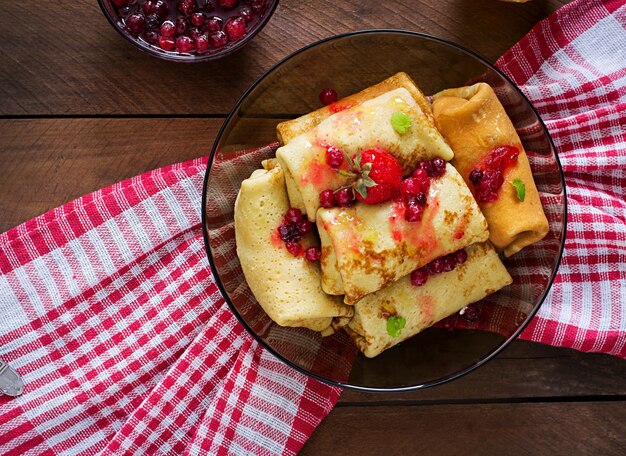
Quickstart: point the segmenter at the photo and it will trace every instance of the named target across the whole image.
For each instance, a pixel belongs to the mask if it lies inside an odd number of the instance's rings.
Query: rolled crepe
[[[393,201],[372,205],[358,203],[351,207],[321,208],[317,214],[317,224],[322,246],[322,280],[324,291],[330,294],[345,294],[345,303],[354,304],[365,295],[376,291],[397,280],[438,257],[455,251],[477,242],[485,242],[488,237],[487,223],[470,191],[459,174],[451,165],[447,163],[445,174],[431,182],[427,197],[427,203],[420,222],[407,222],[404,217],[404,206],[402,202]]]
[[[542,239],[549,231],[548,221],[544,213],[526,154],[514,127],[492,88],[487,83],[478,83],[472,86],[445,90],[434,95],[433,110],[437,126],[454,151],[454,157],[451,162],[457,169],[471,188],[473,187],[469,180],[469,174],[494,148],[507,145],[517,147],[519,154],[516,164],[504,171],[504,182],[495,201],[487,203],[479,203],[489,225],[490,239],[497,249],[504,252],[505,256],[509,257],[529,245]],[[525,186],[525,197],[523,202],[518,198],[516,189],[510,182],[519,177]]]
[[[276,128],[277,137],[281,145],[286,144],[296,137],[307,132],[316,126],[325,119],[338,112],[366,101],[398,88],[404,88],[409,91],[414,100],[418,103],[423,113],[429,118],[430,122],[434,124],[434,120],[432,116],[432,111],[430,103],[410,76],[403,72],[398,72],[390,77],[359,92],[341,99],[336,102],[313,111],[300,117],[279,123]]]
[[[413,336],[442,319],[453,314],[468,305],[478,301],[511,283],[512,279],[490,243],[486,242],[467,247],[468,258],[463,264],[457,265],[454,270],[430,276],[425,284],[419,287],[412,286],[409,275],[375,293],[366,296],[354,306],[354,316],[344,328],[365,356],[372,358],[389,348]],[[398,337],[393,337],[387,333],[387,319],[395,315],[404,318],[406,322]]]
[[[283,170],[270,160],[263,163],[270,169],[254,171],[250,177],[243,181],[235,203],[234,215],[237,252],[245,278],[252,292],[261,306],[272,320],[282,326],[293,326],[304,327],[317,331],[328,331],[334,317],[347,317],[353,314],[352,308],[343,304],[340,298],[322,292],[320,266],[308,261],[302,256],[294,257],[286,249],[277,232],[283,216],[290,207],[285,186]],[[312,235],[302,241],[305,247],[315,242]]]
[[[452,151],[434,125],[430,117],[424,113],[409,91],[402,87],[390,91],[357,105],[331,115],[309,131],[296,137],[277,150],[276,156],[281,166],[285,171],[288,193],[292,206],[300,208],[314,222],[317,209],[320,207],[319,198],[320,192],[327,189],[335,190],[350,183],[354,178],[341,174],[326,163],[326,148],[332,145],[352,157],[360,150],[378,147],[383,148],[396,157],[403,169],[405,175],[413,171],[420,160],[427,160],[438,157],[448,160],[452,158]],[[411,126],[407,132],[400,134],[392,127],[391,118],[395,112],[402,112],[411,119]],[[348,166],[344,160],[343,169],[347,170]]]

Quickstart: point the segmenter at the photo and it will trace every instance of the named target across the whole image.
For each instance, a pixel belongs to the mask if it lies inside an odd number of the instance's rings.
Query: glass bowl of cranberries
[[[276,8],[279,0],[98,0],[102,10],[109,21],[120,34],[141,49],[152,55],[166,60],[186,62],[198,62],[216,59],[229,54],[242,47],[248,42],[264,27]]]
[[[269,70],[244,93],[227,118],[214,144],[206,171],[202,207],[202,220],[206,251],[217,285],[234,314],[255,339],[279,359],[301,372],[333,385],[369,392],[407,391],[430,387],[454,380],[490,361],[516,338],[531,321],[546,297],[557,272],[564,244],[567,215],[564,179],[558,157],[548,131],[532,105],[515,84],[486,60],[456,44],[434,37],[412,32],[391,30],[369,30],[335,36],[313,44],[287,57]],[[486,82],[491,86],[508,114],[526,152],[549,226],[549,232],[544,238],[509,257],[499,256],[514,282],[491,295],[460,310],[372,358],[362,354],[345,330],[324,336],[310,329],[282,326],[274,322],[261,307],[248,285],[241,268],[235,240],[234,206],[242,182],[264,164],[270,167],[280,145],[276,130],[278,123],[304,115],[327,105],[338,112],[350,104],[350,96],[399,72],[407,72],[428,97],[445,89]],[[292,210],[285,213],[268,242],[275,242],[295,257],[301,256],[303,264],[319,261],[319,252],[302,243],[315,226],[304,225],[302,213]],[[428,286],[434,276],[468,262],[467,252],[455,251],[411,273],[411,286]],[[423,162],[402,181],[418,208],[425,203],[418,198],[420,185],[438,177],[448,164]],[[345,167],[365,169],[364,162],[354,165],[355,157],[343,156],[326,146],[326,163],[338,171]],[[329,207],[357,204],[354,195],[332,190],[320,195],[320,204]],[[390,311],[381,311],[378,317],[387,319],[387,335],[392,336],[406,330],[404,322]],[[442,291],[453,298],[458,291],[456,283],[448,283]],[[283,284],[274,282],[277,274],[268,274],[267,283],[280,289]],[[308,303],[306,295],[290,303],[297,307]],[[397,127],[404,128],[409,124],[400,116]]]

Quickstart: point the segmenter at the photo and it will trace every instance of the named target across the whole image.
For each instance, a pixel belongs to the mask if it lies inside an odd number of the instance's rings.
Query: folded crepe
[[[468,259],[451,271],[430,276],[425,284],[419,287],[413,286],[408,276],[372,294],[366,296],[354,306],[354,316],[344,328],[365,356],[372,358],[389,348],[413,336],[442,319],[453,314],[469,304],[474,303],[510,284],[512,279],[489,241],[466,248]],[[394,316],[403,317],[406,323],[396,338],[387,332],[387,320]]]
[[[285,173],[289,198],[292,206],[300,209],[311,221],[315,220],[316,211],[320,207],[319,193],[327,189],[336,190],[350,183],[354,178],[339,172],[326,162],[326,149],[331,146],[341,150],[350,157],[354,156],[358,151],[378,147],[383,148],[398,159],[405,175],[410,174],[416,167],[419,161],[440,157],[449,161],[454,154],[434,125],[428,102],[417,88],[411,91],[404,87],[399,87],[328,116],[307,131],[290,139],[286,144],[278,149],[276,156]],[[407,132],[400,133],[395,130],[391,121],[392,115],[397,112],[402,112],[410,118],[410,126]],[[313,122],[308,118],[301,122],[308,126]],[[418,103],[415,98],[415,92],[423,99]],[[347,170],[348,166],[344,160],[343,170]],[[428,107],[426,113],[422,107],[424,103]],[[320,116],[313,116],[317,121]],[[292,125],[291,130],[297,129]]]
[[[309,262],[302,256],[294,257],[287,250],[277,231],[284,215],[290,207],[285,186],[283,170],[272,159],[263,163],[268,168],[254,171],[250,177],[243,181],[235,203],[234,215],[237,252],[243,272],[250,289],[261,306],[273,321],[282,326],[296,326],[329,333],[333,317],[350,317],[353,312],[352,308],[343,304],[339,297],[326,295],[321,289],[321,274],[319,265]],[[304,247],[308,247],[317,241],[310,235],[302,241]]]
[[[529,245],[542,239],[549,232],[549,225],[544,213],[526,154],[514,127],[492,88],[487,83],[478,83],[471,86],[445,90],[434,95],[433,110],[437,126],[454,151],[454,157],[451,162],[457,169],[471,188],[473,187],[469,180],[469,173],[495,148],[501,146],[515,146],[519,152],[516,164],[504,171],[504,182],[495,201],[479,204],[489,224],[490,238],[495,247],[509,257]],[[525,197],[523,203],[518,197],[516,188],[510,183],[518,177],[525,186]]]
[[[434,259],[478,242],[485,242],[489,236],[487,223],[469,189],[457,171],[447,163],[445,175],[431,181],[427,197],[427,202],[421,221],[407,222],[404,216],[404,203],[400,201],[390,201],[374,205],[358,203],[351,207],[321,208],[317,214],[317,224],[322,247],[322,286],[326,293],[336,295],[345,294],[345,303],[353,304],[366,295],[374,292],[397,280]]]

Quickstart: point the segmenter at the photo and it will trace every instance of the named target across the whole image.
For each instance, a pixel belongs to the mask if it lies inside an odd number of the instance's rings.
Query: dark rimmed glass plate
[[[480,366],[493,357],[518,336],[544,301],[557,271],[565,241],[566,208],[565,186],[561,167],[548,131],[529,101],[507,77],[482,58],[458,45],[433,37],[413,32],[392,30],[370,30],[336,36],[313,44],[289,56],[274,66],[247,90],[225,121],[212,150],[205,178],[202,213],[206,248],[210,263],[221,292],[237,317],[255,339],[281,360],[298,370],[330,384],[368,391],[407,391],[436,385],[456,378]],[[347,96],[388,77],[399,71],[407,72],[427,94],[480,81],[491,84],[512,120],[527,152],[550,225],[550,231],[546,238],[505,261],[515,283],[479,303],[466,322],[464,316],[456,315],[404,342],[373,359],[368,359],[359,354],[350,339],[342,332],[326,338],[306,329],[281,327],[270,320],[257,303],[246,284],[236,256],[233,225],[233,206],[241,181],[259,167],[262,159],[273,156],[276,124],[320,108],[318,94],[323,87],[332,87],[342,96]]]

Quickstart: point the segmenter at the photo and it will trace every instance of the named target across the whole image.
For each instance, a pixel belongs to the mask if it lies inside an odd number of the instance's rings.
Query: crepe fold
[[[237,252],[243,272],[250,289],[261,306],[271,319],[281,326],[299,326],[326,333],[332,332],[331,324],[334,317],[350,317],[353,313],[353,309],[343,304],[339,297],[326,295],[321,288],[321,274],[319,266],[306,260],[302,255],[294,257],[286,249],[277,231],[285,212],[290,208],[282,169],[272,159],[263,163],[268,169],[254,171],[250,177],[243,181],[235,203],[234,215]],[[317,241],[311,236],[302,241],[306,248]]]
[[[344,328],[364,355],[371,358],[413,336],[442,319],[453,314],[468,305],[478,301],[511,283],[512,279],[490,242],[486,242],[466,247],[468,258],[463,264],[457,265],[454,270],[430,276],[425,284],[419,287],[413,286],[408,276],[372,294],[366,296],[354,306],[354,316]],[[394,315],[405,319],[405,325],[398,337],[392,337],[387,331],[387,320]]]
[[[315,221],[316,211],[320,207],[319,194],[325,189],[336,190],[352,182],[354,178],[331,167],[326,160],[326,152],[329,147],[337,148],[350,157],[354,157],[359,151],[374,148],[382,148],[397,158],[406,176],[416,168],[419,161],[440,157],[449,161],[452,157],[452,151],[436,128],[430,112],[428,101],[424,98],[421,103],[417,102],[412,92],[422,93],[416,88],[413,92],[403,87],[399,87],[328,116],[307,131],[290,139],[288,143],[278,149],[276,156],[285,173],[289,198],[292,206],[300,209],[311,221]],[[410,126],[406,132],[400,133],[394,129],[391,120],[393,114],[399,112],[405,114],[410,120]],[[342,166],[343,171],[348,171],[348,164],[346,160]],[[312,123],[311,119],[303,121],[307,126]],[[425,102],[428,111],[424,112],[422,106]]]
[[[504,182],[494,202],[478,203],[488,222],[491,242],[508,257],[516,253],[525,247],[544,238],[549,230],[548,222],[543,210],[526,153],[512,123],[492,88],[487,83],[478,83],[471,86],[444,90],[434,95],[433,109],[436,125],[454,151],[454,157],[451,161],[471,188],[469,173],[498,146],[513,146],[520,150],[516,164],[504,171]],[[518,177],[525,186],[525,197],[523,202],[519,199],[516,188],[510,183]]]
[[[322,245],[322,283],[325,292],[336,295],[345,294],[345,303],[354,304],[369,293],[373,293],[434,259],[463,248],[474,243],[487,241],[488,236],[487,223],[469,189],[457,171],[450,164],[446,164],[446,171],[444,175],[431,181],[421,222],[406,222],[404,215],[405,207],[403,201],[390,201],[374,205],[358,203],[351,207],[320,208],[317,214],[317,225]]]

